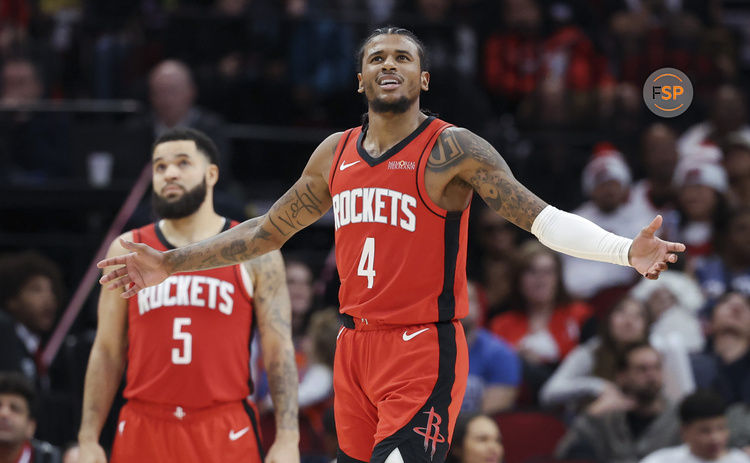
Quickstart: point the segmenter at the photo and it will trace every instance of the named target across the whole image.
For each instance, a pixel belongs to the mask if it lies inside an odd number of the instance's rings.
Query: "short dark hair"
[[[421,41],[414,33],[407,29],[390,25],[376,29],[368,36],[363,40],[358,50],[357,57],[357,68],[358,72],[362,72],[362,66],[365,50],[368,43],[377,36],[390,34],[401,35],[406,37],[416,45],[421,69],[426,71],[428,68],[428,62],[424,44]]]
[[[628,346],[618,355],[616,363],[616,372],[622,372],[628,369],[630,365],[630,357],[633,352],[637,350],[646,348],[656,352],[656,349],[647,341],[640,341],[632,344]]]
[[[455,424],[452,442],[449,452],[447,456],[446,463],[460,463],[460,459],[456,452],[463,450],[464,440],[468,431],[470,423],[479,417],[486,416],[491,419],[491,417],[478,412],[461,412],[458,417]]]
[[[205,155],[211,164],[219,165],[219,151],[216,145],[210,137],[203,132],[195,129],[178,127],[167,131],[157,138],[152,147],[152,153],[159,144],[171,141],[191,140],[195,143],[198,150]]]
[[[22,288],[27,284],[30,279],[36,276],[45,276],[51,280],[54,292],[60,304],[63,291],[62,274],[58,265],[50,259],[35,251],[26,251],[24,252],[0,256],[0,306],[6,307],[8,301],[17,296]]]
[[[725,415],[727,408],[726,402],[720,395],[713,391],[705,389],[699,389],[684,398],[679,407],[679,414],[682,425],[687,425],[699,420],[721,417]]]
[[[29,416],[33,418],[35,416],[36,398],[36,393],[33,385],[29,379],[21,373],[12,371],[2,371],[0,374],[0,394],[9,394],[21,396],[26,400],[29,412]]]

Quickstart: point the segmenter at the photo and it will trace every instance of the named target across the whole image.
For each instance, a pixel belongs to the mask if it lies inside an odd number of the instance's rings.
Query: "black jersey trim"
[[[366,135],[366,127],[363,127],[356,144],[357,150],[361,158],[371,167],[373,167],[384,162],[398,153],[403,149],[429,126],[430,123],[436,119],[434,116],[428,116],[412,133],[378,157],[374,158],[368,154],[362,145],[364,138]]]
[[[163,233],[159,226],[159,222],[155,222],[153,225],[155,230],[156,235],[161,244],[165,246],[167,250],[176,249],[176,246],[169,242]],[[220,232],[220,233],[229,230],[231,227],[231,220],[228,218],[224,218],[225,222]]]
[[[335,158],[332,167],[332,169],[329,180],[329,191],[333,192],[333,182],[336,172],[338,169],[338,165],[341,158],[348,142],[350,136],[354,129],[348,129],[345,136],[341,149],[338,154]],[[344,137],[342,134],[342,138]]]
[[[456,266],[459,250],[461,223],[463,211],[448,211],[444,224],[444,276],[443,287],[441,293],[438,297],[438,303],[439,321],[449,321],[455,318],[455,311],[456,303],[454,290],[456,278]]]
[[[422,189],[420,184],[420,180],[422,160],[428,147],[430,146],[434,147],[434,140],[436,140],[442,133],[444,129],[442,130],[438,130],[430,139],[423,149],[423,150],[418,159],[418,160],[415,178],[417,192],[420,199],[423,204],[427,209],[429,211],[439,217],[445,219],[447,216],[433,210],[431,206],[425,199],[422,194]],[[425,164],[425,170],[426,168],[426,162]],[[425,196],[427,193],[425,190]],[[426,177],[426,171],[425,174]]]

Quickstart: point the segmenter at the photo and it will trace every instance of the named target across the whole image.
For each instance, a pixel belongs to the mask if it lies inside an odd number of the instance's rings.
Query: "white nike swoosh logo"
[[[404,332],[402,337],[404,341],[408,341],[415,337],[416,336],[428,330],[429,330],[429,328],[425,328],[425,329],[420,330],[411,334],[407,334],[407,331]]]
[[[340,170],[342,171],[360,162],[359,160],[358,160],[348,164],[347,165],[344,161],[340,166]]]
[[[229,437],[230,440],[234,441],[238,439],[248,432],[250,428],[248,426],[236,432],[232,430],[230,430]]]

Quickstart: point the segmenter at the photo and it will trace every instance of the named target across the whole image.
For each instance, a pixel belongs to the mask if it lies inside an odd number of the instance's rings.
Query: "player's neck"
[[[225,223],[225,219],[214,211],[212,204],[212,198],[207,196],[206,200],[195,213],[183,218],[175,219],[164,219],[159,224],[161,231],[169,242],[175,246],[178,247],[197,242],[215,235],[223,229]]]
[[[368,126],[367,133],[363,142],[363,146],[370,156],[377,157],[384,153],[397,144],[412,133],[428,117],[419,110],[419,99],[408,110],[403,113],[398,114],[390,113],[377,113],[371,110],[368,111]]]

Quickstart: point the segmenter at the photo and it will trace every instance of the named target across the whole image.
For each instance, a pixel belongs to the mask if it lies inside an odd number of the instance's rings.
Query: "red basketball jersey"
[[[410,325],[450,320],[465,317],[468,307],[466,280],[466,248],[469,210],[449,212],[435,205],[427,195],[424,182],[426,165],[437,136],[450,124],[431,116],[406,138],[378,158],[371,158],[361,145],[364,138],[362,126],[346,131],[338,144],[329,178],[335,226],[336,261],[341,281],[339,296],[341,312],[367,324]]]
[[[197,408],[244,399],[250,392],[249,364],[251,335],[253,326],[252,287],[251,279],[241,264],[228,267],[172,275],[159,285],[143,289],[128,302],[128,351],[127,384],[123,396],[149,402]],[[157,224],[152,224],[133,231],[133,240],[162,251],[174,248],[166,240]],[[226,219],[225,229],[237,224]]]

